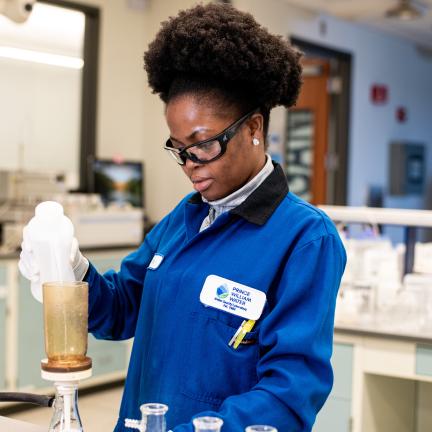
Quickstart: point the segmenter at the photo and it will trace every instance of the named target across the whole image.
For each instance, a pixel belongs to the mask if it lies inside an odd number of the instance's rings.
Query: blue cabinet
[[[432,376],[432,345],[418,344],[416,346],[416,355],[415,370],[418,375]]]
[[[21,389],[27,389],[46,387],[51,385],[41,378],[40,361],[46,357],[44,346],[43,321],[43,311],[42,304],[35,300],[31,293],[30,286],[30,282],[19,274],[18,279],[18,343],[17,352],[18,366],[17,386]]]
[[[113,341],[99,340],[95,338],[90,334],[89,335],[88,355],[92,360],[92,369],[93,376],[99,376],[116,372],[121,372],[127,370],[128,360],[127,356],[128,352],[128,348],[127,344],[121,341]]]
[[[6,388],[6,336],[5,332],[6,322],[6,304],[7,282],[7,269],[5,265],[0,265],[0,390]]]
[[[353,362],[353,346],[349,344],[335,343],[333,349],[332,363],[334,374],[334,383],[332,391],[327,401],[318,415],[313,430],[315,432],[349,432],[351,429],[351,410],[352,388]]]
[[[128,363],[128,347],[127,343],[120,341],[114,341],[98,340],[89,334],[88,356],[92,358],[93,368],[93,377],[120,371],[126,371]],[[99,272],[103,273],[111,269],[119,271],[121,261],[128,252],[122,251],[108,255],[100,254],[88,255],[88,258]]]

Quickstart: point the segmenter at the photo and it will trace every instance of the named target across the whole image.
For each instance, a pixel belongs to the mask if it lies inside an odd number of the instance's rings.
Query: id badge
[[[222,277],[215,275],[209,275],[205,281],[200,296],[200,300],[203,304],[238,316],[248,320],[259,320],[266,302],[266,294],[256,289]]]

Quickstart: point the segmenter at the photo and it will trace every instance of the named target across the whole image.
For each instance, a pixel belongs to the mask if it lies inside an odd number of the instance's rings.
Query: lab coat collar
[[[287,180],[285,175],[281,166],[273,161],[274,170],[263,182],[243,203],[228,213],[239,216],[256,225],[264,225],[273,213],[279,204],[289,191]],[[203,204],[200,193],[195,193],[188,201],[192,204]]]

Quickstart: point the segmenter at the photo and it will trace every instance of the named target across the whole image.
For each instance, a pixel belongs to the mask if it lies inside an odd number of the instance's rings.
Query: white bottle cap
[[[46,201],[37,205],[35,209],[35,216],[39,218],[48,219],[54,219],[63,216],[64,212],[63,213],[63,208],[59,203],[52,201]]]

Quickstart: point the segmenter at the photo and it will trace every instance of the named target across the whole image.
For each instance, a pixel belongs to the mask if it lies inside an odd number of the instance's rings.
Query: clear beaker
[[[78,383],[67,382],[69,383],[55,383],[56,391],[54,406],[54,411],[49,428],[49,432],[82,432],[83,430],[81,421],[78,410],[77,399]]]
[[[223,424],[223,420],[217,417],[205,416],[201,417],[200,417],[193,419],[193,423],[195,430],[195,432],[220,432]]]
[[[43,369],[55,372],[65,372],[85,369],[91,367],[91,360],[86,357],[88,334],[88,282],[49,282],[43,284],[43,301],[44,321],[45,349],[49,362],[41,364]]]
[[[277,432],[277,429],[271,426],[265,425],[251,425],[253,426],[248,426],[245,430],[245,432]]]
[[[165,415],[168,410],[168,406],[164,404],[156,403],[147,403],[140,406],[142,416],[140,428],[141,432],[166,432],[166,424]]]

